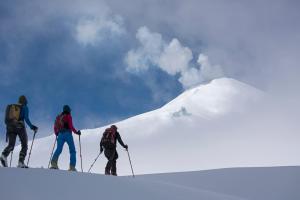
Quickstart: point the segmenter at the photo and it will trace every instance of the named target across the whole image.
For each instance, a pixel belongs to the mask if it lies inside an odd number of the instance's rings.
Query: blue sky
[[[246,2],[222,1],[216,4],[206,0],[200,1],[144,1],[129,0],[125,2],[116,0],[106,1],[68,1],[38,1],[34,0],[29,2],[15,1],[1,1],[0,6],[0,108],[2,116],[7,104],[16,102],[19,95],[24,94],[28,97],[31,118],[32,122],[41,127],[41,136],[51,134],[51,128],[54,119],[65,103],[72,107],[75,126],[80,129],[97,127],[157,108],[169,101],[188,88],[222,76],[233,77],[267,91],[285,91],[282,83],[292,90],[297,87],[298,80],[297,76],[299,59],[296,55],[299,49],[296,44],[299,40],[299,3],[295,1],[278,1],[270,3],[257,1]],[[5,133],[5,126],[1,122],[0,131]]]
[[[49,131],[55,117],[61,110],[64,104],[68,104],[72,107],[74,123],[77,128],[92,128],[122,119],[157,108],[181,92],[182,88],[175,78],[169,76],[157,69],[148,70],[146,77],[141,77],[126,71],[126,67],[123,61],[126,51],[130,48],[127,34],[120,36],[103,36],[105,40],[94,45],[83,45],[77,41],[74,32],[78,18],[83,16],[59,15],[41,16],[41,22],[31,22],[32,18],[39,17],[40,12],[47,8],[42,7],[40,11],[27,11],[28,7],[33,7],[36,3],[16,6],[16,3],[9,5],[2,2],[0,8],[5,11],[1,15],[0,41],[1,45],[0,53],[1,73],[0,95],[1,103],[0,108],[3,113],[7,104],[16,102],[19,95],[24,94],[29,98],[30,117],[33,123]],[[157,87],[156,93],[162,94],[159,98],[154,96],[151,87]],[[1,123],[1,132],[5,132],[5,126]],[[51,134],[45,132],[41,130],[42,134]]]

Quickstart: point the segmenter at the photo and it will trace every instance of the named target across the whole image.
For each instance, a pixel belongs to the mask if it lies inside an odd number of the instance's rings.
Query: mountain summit
[[[182,113],[190,113],[191,115],[195,115],[204,117],[209,116],[218,116],[233,111],[241,111],[245,107],[261,98],[264,93],[253,87],[238,81],[234,79],[226,78],[219,78],[221,79],[216,79],[207,84],[203,85],[188,90],[164,106],[162,110],[172,113],[178,111],[182,111]]]

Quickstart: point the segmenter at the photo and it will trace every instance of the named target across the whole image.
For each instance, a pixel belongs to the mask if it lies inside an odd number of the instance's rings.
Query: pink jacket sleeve
[[[71,115],[67,115],[66,118],[67,123],[68,121],[69,129],[75,133],[77,133],[77,131],[73,126],[72,120],[72,116]]]

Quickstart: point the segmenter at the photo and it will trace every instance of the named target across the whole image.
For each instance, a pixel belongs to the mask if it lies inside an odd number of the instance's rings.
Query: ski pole
[[[48,169],[50,166],[51,160],[53,156],[54,151],[57,140],[57,136],[56,134],[55,142],[54,143],[50,157],[50,159],[48,165]]]
[[[81,147],[81,138],[79,134],[79,144],[80,152],[81,166],[81,171],[83,172],[82,158]]]
[[[30,150],[29,155],[27,162],[27,166],[28,166],[31,154],[33,145],[35,139],[36,133],[37,132],[35,129],[32,142]]]
[[[94,165],[101,154],[103,152],[100,152],[90,167],[88,171],[89,174],[91,170]]]
[[[11,167],[13,156],[13,151],[11,151],[10,166]]]
[[[130,157],[130,155],[128,149],[126,149],[128,156],[130,164],[133,177],[134,178],[135,177],[133,169],[132,164]]]

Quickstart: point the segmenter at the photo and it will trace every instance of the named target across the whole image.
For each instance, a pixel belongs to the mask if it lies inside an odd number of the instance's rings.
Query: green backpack
[[[8,124],[8,123],[12,123],[20,121],[20,120],[22,105],[18,104],[10,104],[12,105],[8,105],[6,111],[5,123]]]

